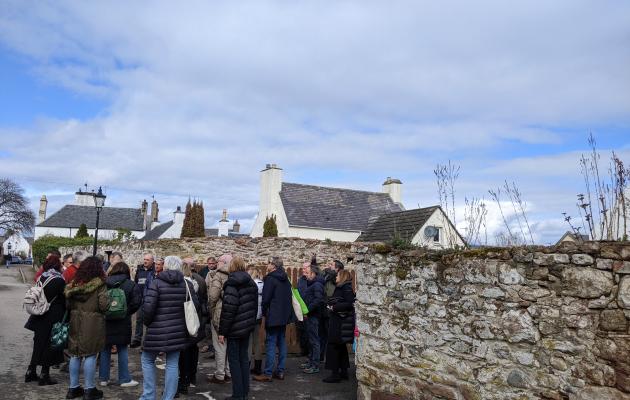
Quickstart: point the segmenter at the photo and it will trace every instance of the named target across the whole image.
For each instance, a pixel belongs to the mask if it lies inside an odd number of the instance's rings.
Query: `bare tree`
[[[444,165],[438,164],[434,172],[437,182],[440,205],[455,227],[457,222],[455,203],[455,183],[459,177],[460,167],[455,165],[449,160],[447,164]],[[451,247],[455,242],[455,238],[449,235],[448,240]]]
[[[482,244],[480,238],[481,228],[486,229],[485,241],[484,244],[487,245],[487,225],[486,221],[488,212],[485,200],[473,197],[472,199],[465,198],[464,218],[467,226],[466,235],[466,242],[470,245],[478,244],[478,245]]]
[[[18,184],[9,179],[0,179],[0,231],[5,231],[25,233],[29,233],[33,231],[35,220],[35,216],[32,210],[28,206],[28,201],[24,196],[24,191]]]

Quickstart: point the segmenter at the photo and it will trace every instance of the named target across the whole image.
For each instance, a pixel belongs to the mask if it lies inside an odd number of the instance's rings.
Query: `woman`
[[[70,399],[83,396],[86,400],[99,399],[103,397],[103,392],[97,389],[94,382],[97,354],[105,347],[105,331],[106,327],[104,315],[108,308],[108,295],[102,263],[98,257],[91,256],[82,261],[71,283],[66,286],[65,293],[67,301],[67,307],[70,312],[70,325],[68,341],[68,352],[71,356],[69,365],[70,379],[70,386],[66,398]],[[78,384],[82,357],[85,386],[85,390]]]
[[[188,389],[191,384],[196,384],[196,376],[199,352],[197,344],[205,327],[201,324],[202,318],[202,307],[200,307],[198,316],[200,321],[200,327],[196,337],[191,338],[187,347],[181,351],[179,359],[179,372],[178,393],[184,394],[188,394]],[[193,277],[192,260],[184,259],[182,266],[182,271],[186,282],[194,288],[194,293],[200,301],[201,300],[200,291],[200,283]],[[204,293],[204,298],[208,295]],[[193,295],[192,290],[190,295]],[[202,279],[202,283],[205,284]]]
[[[139,383],[131,378],[128,367],[128,346],[131,342],[132,328],[131,316],[138,310],[142,303],[142,298],[139,286],[134,283],[130,277],[130,268],[125,262],[119,262],[110,269],[109,275],[106,280],[106,284],[108,289],[118,288],[124,291],[127,309],[126,316],[120,319],[112,319],[106,318],[106,335],[105,346],[100,353],[99,378],[101,386],[107,386],[110,376],[110,363],[112,351],[112,347],[116,346],[118,357],[118,384],[122,387],[133,387]]]
[[[258,312],[258,287],[246,271],[246,266],[243,258],[237,256],[232,259],[229,266],[229,275],[224,287],[223,302],[219,325],[218,337],[219,343],[224,344],[227,337],[227,353],[232,379],[232,387],[233,393],[230,399],[246,399],[249,393],[249,355],[248,351],[249,337],[255,325]]]
[[[255,327],[250,339],[248,353],[251,356],[253,352],[254,358],[254,367],[250,372],[255,375],[259,375],[262,374],[262,344],[260,338],[260,332],[262,324],[262,293],[264,285],[260,271],[256,267],[252,266],[247,269],[249,274],[258,287],[258,308]]]
[[[187,331],[184,308],[188,290],[190,291],[192,300],[197,310],[199,310],[199,303],[192,284],[186,281],[182,272],[182,260],[175,256],[169,256],[164,259],[164,270],[160,272],[147,290],[144,301],[143,310],[143,322],[147,328],[145,336],[141,358],[142,368],[144,378],[142,400],[156,400],[156,370],[155,361],[158,353],[164,352],[166,356],[165,385],[162,400],[171,400],[176,396],[178,385],[178,362],[180,354],[190,343],[190,337]]]
[[[63,349],[50,350],[50,337],[53,324],[62,320],[65,312],[65,298],[64,294],[65,282],[61,273],[61,263],[59,257],[52,255],[44,263],[42,267],[42,273],[38,280],[39,283],[45,286],[43,290],[47,300],[50,304],[49,310],[42,315],[31,315],[26,323],[25,328],[34,332],[34,337],[33,350],[30,363],[27,370],[25,378],[25,382],[29,382],[38,380],[40,386],[47,385],[53,385],[58,382],[50,378],[49,371],[51,365],[59,364],[63,362]],[[37,365],[41,365],[41,375],[38,377],[36,370]]]
[[[354,303],[355,297],[352,285],[352,278],[351,273],[343,269],[338,272],[336,279],[336,286],[334,290],[333,295],[329,298],[327,307],[330,315],[327,352],[325,368],[332,371],[331,375],[322,381],[326,383],[337,383],[344,379],[348,379],[349,358],[347,348],[347,343],[353,343],[355,322],[354,313]]]

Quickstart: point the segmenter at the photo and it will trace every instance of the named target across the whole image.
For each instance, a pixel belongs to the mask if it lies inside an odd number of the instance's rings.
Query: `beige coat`
[[[223,291],[223,287],[229,276],[229,270],[227,265],[219,266],[211,279],[208,291],[208,299],[210,311],[212,318],[212,324],[218,332],[222,307]]]

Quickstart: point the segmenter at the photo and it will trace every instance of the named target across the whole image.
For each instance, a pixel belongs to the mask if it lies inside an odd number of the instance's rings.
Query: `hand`
[[[223,335],[219,335],[218,338],[219,343],[223,345],[225,341],[225,337]]]

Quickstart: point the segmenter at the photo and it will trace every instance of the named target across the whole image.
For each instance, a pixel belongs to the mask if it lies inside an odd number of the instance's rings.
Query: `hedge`
[[[69,238],[46,235],[39,238],[33,242],[32,251],[35,265],[41,265],[50,251],[55,250],[59,250],[60,247],[85,246],[89,246],[93,245],[94,240],[92,237],[82,238]],[[103,245],[112,244],[113,242],[109,240],[98,240],[98,245]]]

